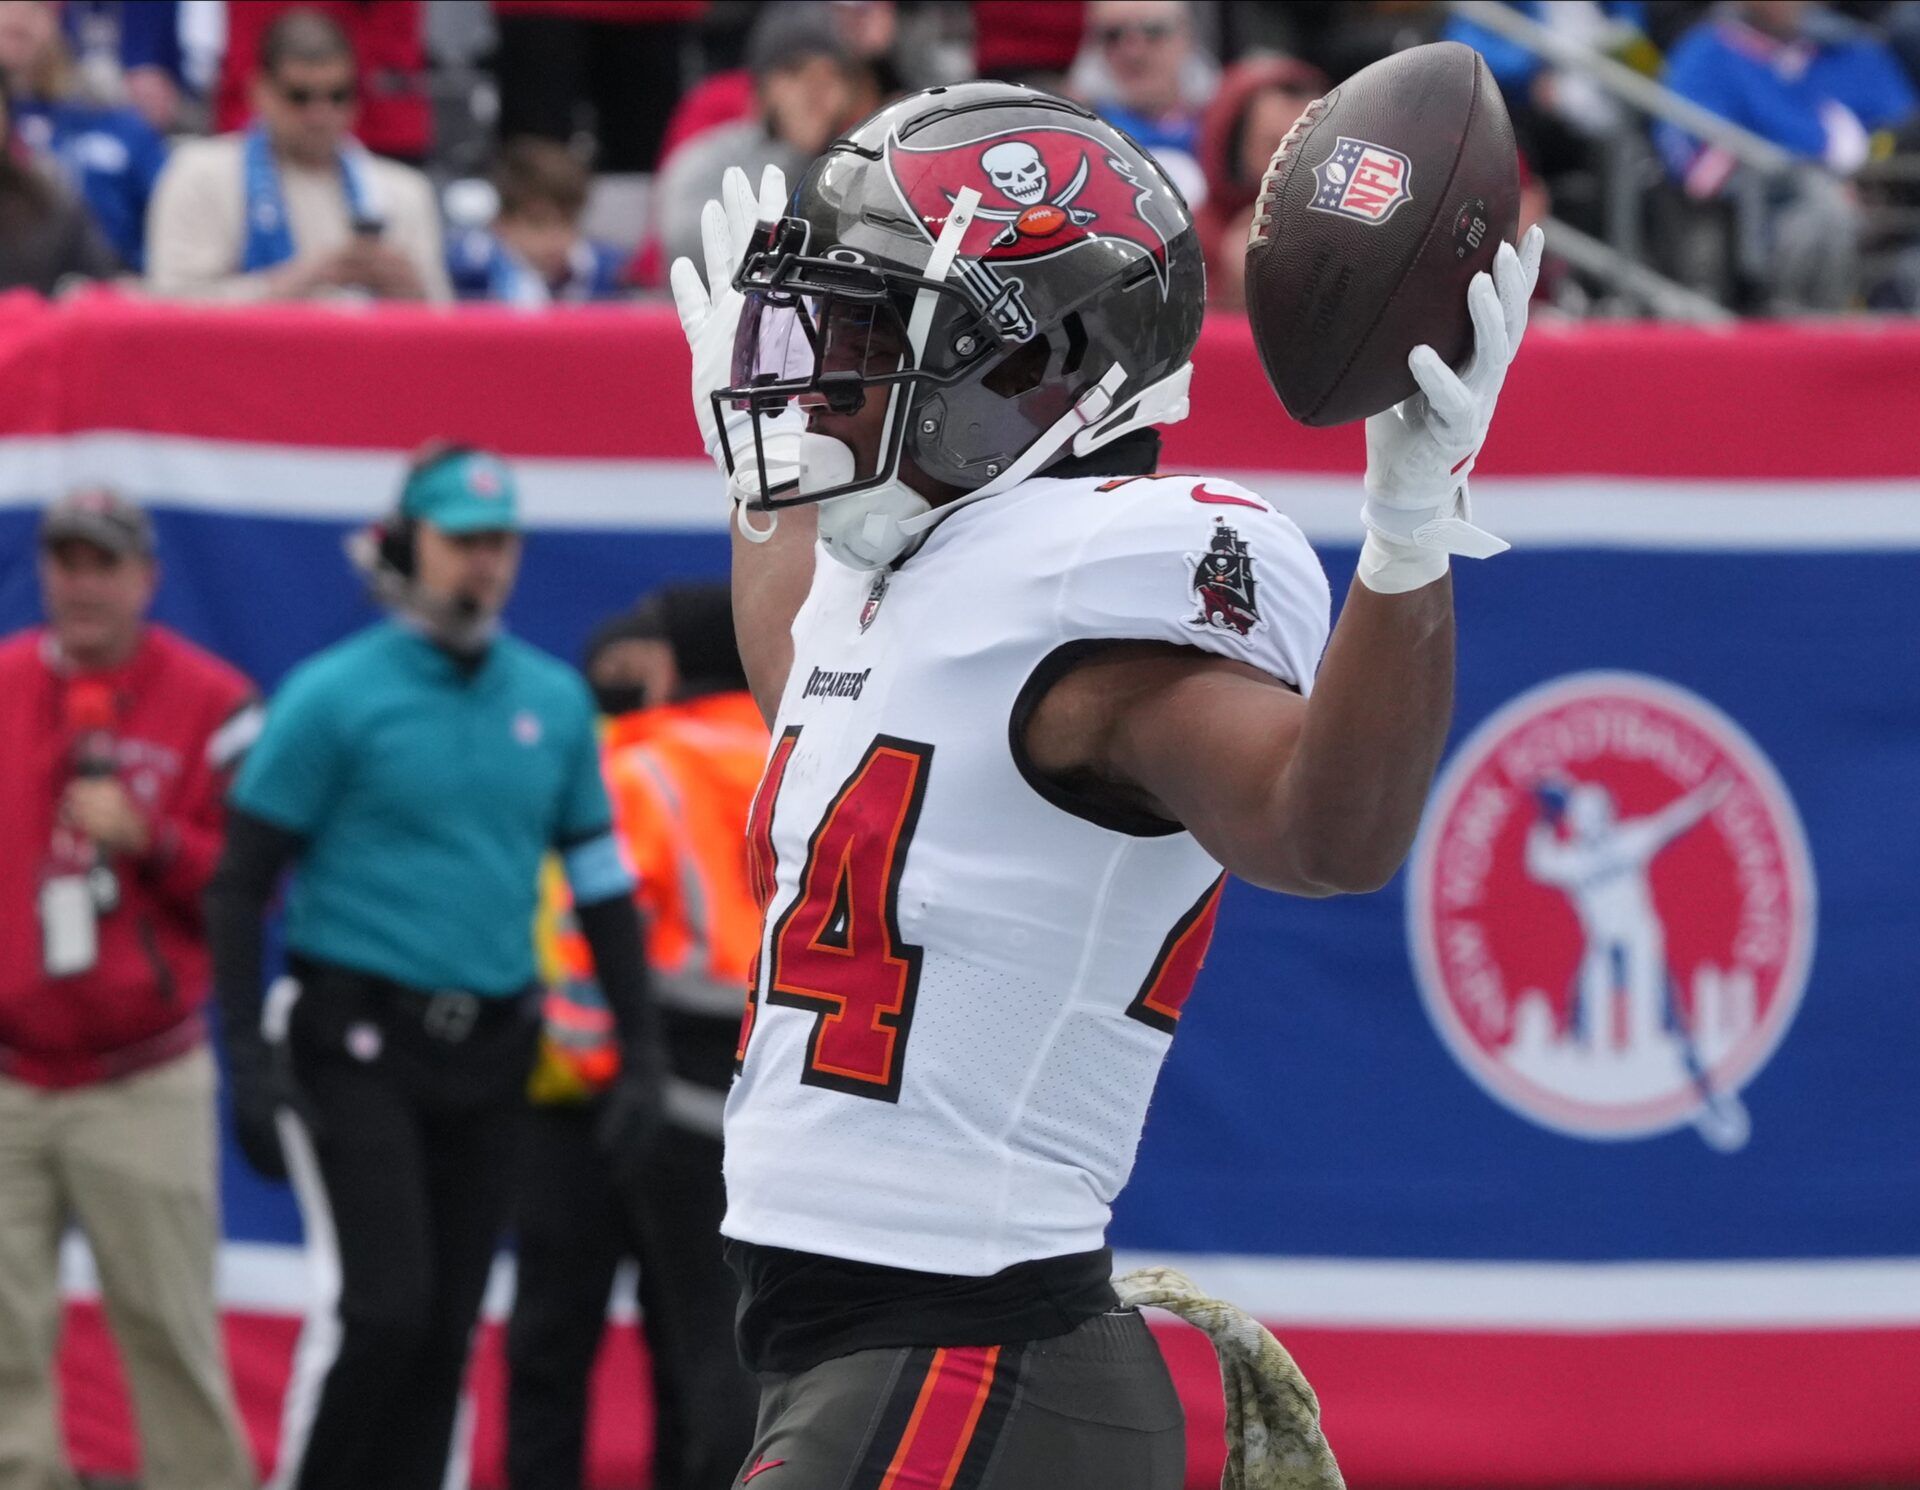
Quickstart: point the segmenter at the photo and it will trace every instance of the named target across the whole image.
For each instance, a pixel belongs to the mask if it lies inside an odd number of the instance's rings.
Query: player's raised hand
[[[1425,584],[1444,570],[1447,553],[1486,558],[1509,545],[1469,522],[1465,483],[1489,430],[1499,392],[1525,330],[1529,303],[1538,274],[1544,236],[1538,226],[1527,231],[1518,250],[1503,243],[1496,255],[1492,272],[1476,274],[1468,289],[1468,306],[1475,332],[1475,349],[1464,371],[1456,375],[1430,346],[1414,347],[1407,362],[1421,392],[1366,421],[1368,499],[1362,516],[1370,535],[1389,549],[1426,550],[1432,560],[1407,568],[1405,578]],[[1377,563],[1362,575],[1371,585],[1384,567]]]
[[[1407,362],[1421,392],[1367,421],[1368,468],[1367,489],[1371,498],[1393,507],[1431,506],[1443,502],[1467,473],[1486,436],[1499,392],[1526,326],[1529,302],[1538,271],[1544,236],[1537,227],[1529,231],[1518,250],[1503,244],[1496,255],[1492,274],[1478,273],[1469,286],[1468,305],[1475,332],[1475,349],[1463,373],[1455,374],[1429,345],[1414,347]]]
[[[784,177],[777,167],[769,166],[757,197],[740,167],[729,167],[723,177],[720,197],[704,204],[701,220],[705,281],[691,259],[682,256],[671,265],[669,280],[676,308],[692,354],[692,393],[695,415],[708,453],[726,470],[711,393],[730,384],[735,340],[745,300],[732,282],[752,239],[763,202],[771,201],[771,214],[777,218],[785,193]]]

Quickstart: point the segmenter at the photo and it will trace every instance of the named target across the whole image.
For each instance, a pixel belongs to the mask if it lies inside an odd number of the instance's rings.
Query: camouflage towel
[[[1169,1267],[1147,1267],[1114,1280],[1121,1300],[1130,1306],[1166,1309],[1208,1334],[1219,1358],[1225,1397],[1228,1453],[1221,1490],[1344,1490],[1345,1483],[1320,1427],[1317,1397],[1288,1352],[1272,1334],[1242,1309],[1204,1294],[1191,1280]]]

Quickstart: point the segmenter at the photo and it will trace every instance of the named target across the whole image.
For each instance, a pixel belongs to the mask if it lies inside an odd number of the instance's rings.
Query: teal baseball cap
[[[448,534],[518,530],[516,483],[509,468],[498,457],[483,451],[459,449],[417,466],[409,476],[401,494],[400,509],[403,516],[429,522]]]

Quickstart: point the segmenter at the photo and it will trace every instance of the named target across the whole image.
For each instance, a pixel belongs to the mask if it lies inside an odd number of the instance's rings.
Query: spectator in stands
[[[14,144],[10,103],[0,82],[0,290],[28,287],[50,297],[70,278],[108,279],[120,270],[116,258],[87,211]]]
[[[346,36],[335,23],[314,11],[294,10],[281,15],[263,35],[254,92],[261,121],[245,132],[181,144],[157,187],[150,221],[150,283],[160,295],[235,301],[289,300],[346,292],[383,299],[449,299],[437,203],[429,182],[413,169],[371,155],[351,133],[357,95],[356,61]]]
[[[1039,7],[1026,0],[972,0],[975,63],[978,75],[984,79],[1022,83],[1047,91],[1061,93],[1086,31],[1084,0],[1054,0]]]
[[[679,98],[666,124],[660,146],[659,169],[664,172],[681,146],[715,129],[752,119],[758,110],[753,76],[745,66],[710,73],[690,88]]]
[[[184,50],[179,32],[180,0],[65,0],[60,9],[61,26],[80,74],[90,81],[98,79],[98,94],[126,102],[162,135],[172,133],[178,125],[186,86]]]
[[[1199,149],[1207,180],[1206,204],[1194,215],[1207,258],[1207,285],[1210,306],[1225,309],[1244,308],[1244,257],[1252,211],[1262,178],[1274,152],[1308,103],[1328,90],[1327,79],[1310,65],[1291,58],[1261,58],[1238,63],[1224,73],[1220,89],[1203,118]]]
[[[1344,79],[1368,65],[1407,48],[1436,40],[1448,17],[1447,7],[1424,0],[1296,0],[1288,5],[1255,8],[1265,16],[1269,33],[1285,28],[1293,34],[1285,39],[1284,51],[1314,64],[1332,79]],[[1252,29],[1238,24],[1234,29],[1243,33]]]
[[[786,0],[782,25],[802,27],[809,35],[831,26],[845,51],[850,70],[867,74],[854,79],[854,97],[847,108],[851,118],[862,118],[906,88],[892,53],[896,38],[895,11],[889,0],[856,0],[852,3],[832,3],[828,0]],[[747,66],[712,73],[683,93],[667,123],[660,147],[660,165],[664,171],[679,147],[715,128],[754,118],[759,108],[754,76]]]
[[[1097,50],[1089,94],[1092,106],[1104,118],[1126,132],[1153,155],[1191,205],[1198,208],[1204,201],[1207,181],[1198,163],[1200,111],[1193,101],[1196,72],[1211,70],[1195,46],[1192,12],[1185,0],[1097,0],[1088,7],[1088,35]]]
[[[517,1218],[518,1284],[509,1332],[508,1464],[510,1490],[579,1490],[589,1375],[604,1325],[614,1271],[624,1255],[639,1259],[642,1325],[649,1345],[658,1446],[651,1483],[659,1490],[720,1490],[733,1483],[752,1439],[756,1393],[732,1342],[738,1288],[724,1260],[718,1228],[725,1208],[719,1123],[740,1028],[741,991],[758,944],[761,917],[742,851],[749,808],[768,750],[768,733],[747,690],[736,647],[728,586],[723,582],[670,584],[594,634],[585,666],[605,723],[601,749],[617,825],[639,882],[637,896],[667,1045],[666,1133],[636,1170],[609,1164],[595,1138],[604,1092],[618,1068],[609,1015],[592,981],[587,949],[571,929],[556,937],[546,1033],[532,1085]]]
[[[705,202],[714,195],[726,166],[739,164],[756,184],[767,164],[779,165],[790,181],[796,181],[839,132],[856,120],[852,62],[835,26],[812,6],[780,5],[768,7],[756,22],[748,47],[748,69],[754,80],[757,117],[714,129],[681,145],[660,178],[657,210],[664,261],[700,254],[700,214]]]
[[[1620,133],[1629,117],[1626,109],[1590,73],[1550,66],[1538,53],[1463,16],[1450,15],[1441,38],[1458,41],[1480,52],[1501,88],[1521,150],[1544,174],[1577,185],[1579,175],[1591,181],[1600,169],[1597,141]],[[1659,58],[1644,33],[1646,5],[1638,0],[1518,0],[1512,7],[1567,42],[1657,71]],[[1599,231],[1597,201],[1583,216],[1591,230]],[[1592,187],[1579,195],[1593,197]]]
[[[682,48],[692,25],[707,9],[706,0],[492,0],[499,41],[493,64],[500,91],[499,129],[503,137],[534,136],[565,144],[590,126],[595,143],[594,168],[604,173],[639,174],[654,170],[666,121],[684,86]]]
[[[1534,108],[1558,113],[1593,134],[1612,127],[1621,116],[1619,107],[1588,74],[1554,69],[1540,53],[1465,16],[1449,15],[1441,32],[1442,39],[1458,41],[1479,51],[1502,90],[1510,110]],[[1657,66],[1659,58],[1644,34],[1646,4],[1641,0],[1510,0],[1510,7],[1528,19],[1589,50],[1622,57],[1642,66]]]
[[[56,7],[41,0],[0,0],[0,72],[12,97],[15,135],[41,160],[55,169],[87,206],[121,262],[137,272],[144,263],[144,229],[149,202],[166,159],[166,141],[133,109],[104,106],[84,99],[60,29]]]
[[[831,25],[847,54],[850,93],[845,112],[850,121],[863,118],[907,89],[897,58],[899,51],[896,9],[890,0],[784,0],[782,25],[801,25],[811,32]],[[660,146],[660,171],[669,172],[679,147],[715,129],[755,118],[760,106],[753,73],[744,67],[714,72],[683,94],[670,116]],[[665,263],[658,234],[653,232],[642,242],[625,275],[631,285],[653,287],[661,284]],[[1069,60],[1080,35],[1076,25],[1068,51]],[[1075,11],[1078,3],[1062,3],[1052,9]]]
[[[1856,293],[1861,220],[1857,198],[1845,180],[1874,154],[1875,138],[1912,121],[1920,101],[1892,51],[1879,39],[1820,7],[1793,0],[1748,0],[1699,24],[1681,38],[1671,54],[1666,81],[1680,95],[1826,169],[1766,180],[1739,171],[1732,153],[1663,123],[1654,132],[1665,161],[1690,196],[1705,199],[1729,189],[1750,219],[1745,238],[1750,269],[1759,271],[1779,311],[1841,309]]]
[[[305,10],[324,15],[341,29],[358,64],[359,97],[356,136],[370,151],[414,165],[425,164],[432,142],[432,114],[426,79],[424,0],[246,0],[226,5],[226,42],[214,91],[213,129],[222,132],[242,131],[257,115],[258,102],[255,66],[266,34],[289,10]]]
[[[464,300],[489,300],[535,310],[554,303],[613,299],[622,295],[622,256],[613,248],[585,237],[580,226],[591,182],[587,169],[568,148],[548,141],[528,138],[509,142],[502,150],[492,175],[500,206],[492,225],[460,234],[449,245],[449,273],[458,296]]]
[[[853,64],[855,97],[849,112],[853,119],[865,118],[887,102],[910,91],[902,61],[898,7],[893,0],[832,0],[827,11]]]
[[[235,1411],[216,1310],[213,1271],[219,1235],[214,1067],[204,1015],[210,967],[199,900],[220,851],[225,777],[259,722],[251,686],[230,667],[145,618],[159,578],[149,517],[127,499],[95,488],[73,492],[47,509],[40,524],[40,580],[48,624],[0,641],[0,923],[0,1482],[37,1489],[73,1484],[63,1465],[52,1383],[62,1307],[57,1262],[66,1225],[76,1220],[91,1245],[142,1438],[142,1483],[150,1490],[253,1490],[255,1469]]]

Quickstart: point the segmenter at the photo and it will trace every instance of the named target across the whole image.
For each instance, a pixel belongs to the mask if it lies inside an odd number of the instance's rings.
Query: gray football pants
[[[754,1490],[1063,1490],[1080,1485],[1107,1490],[1181,1490],[1185,1469],[1184,1418],[1168,1370],[1140,1314],[1116,1309],[1054,1339],[987,1347],[877,1349],[858,1352],[792,1375],[765,1375],[753,1449],[734,1484]]]

